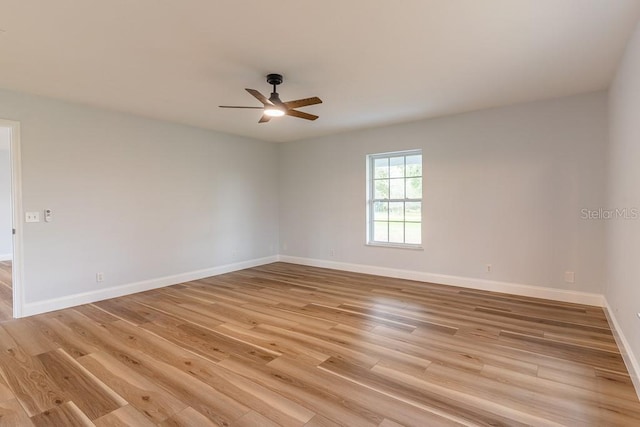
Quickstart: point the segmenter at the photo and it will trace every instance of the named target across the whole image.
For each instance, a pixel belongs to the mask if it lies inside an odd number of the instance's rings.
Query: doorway
[[[20,135],[18,122],[0,119],[0,322],[14,318],[21,317],[22,305],[22,285],[21,228],[21,212],[20,157]]]

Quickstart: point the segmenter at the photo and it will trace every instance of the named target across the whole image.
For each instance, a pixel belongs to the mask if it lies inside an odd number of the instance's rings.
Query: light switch
[[[34,211],[36,212],[26,212],[25,215],[25,222],[29,223],[32,222],[40,222],[40,212]]]

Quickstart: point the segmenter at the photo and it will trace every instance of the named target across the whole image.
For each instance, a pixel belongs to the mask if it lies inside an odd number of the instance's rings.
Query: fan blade
[[[263,115],[259,121],[258,123],[263,123],[270,122],[268,121],[272,118],[270,116],[264,115]]]
[[[244,109],[264,109],[264,107],[243,106],[226,106],[222,105],[218,107],[221,108],[225,108]]]
[[[316,120],[319,116],[291,109],[289,109],[285,114],[287,115],[309,120]]]
[[[288,108],[297,108],[307,106],[314,105],[322,103],[322,100],[317,97],[312,97],[310,98],[300,99],[292,101],[284,102],[285,106]]]
[[[274,104],[270,101],[263,95],[258,91],[254,89],[245,88],[245,90],[265,105],[272,105]]]

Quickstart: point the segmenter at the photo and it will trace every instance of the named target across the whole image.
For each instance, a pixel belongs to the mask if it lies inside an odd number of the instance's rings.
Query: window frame
[[[423,185],[424,181],[424,161],[422,149],[407,150],[369,154],[366,157],[366,180],[367,184],[366,195],[367,199],[366,216],[366,246],[388,247],[406,249],[423,250],[423,210],[424,206],[423,201],[424,189]],[[374,205],[376,201],[395,202],[420,202],[420,243],[408,243],[388,242],[378,241],[374,239]],[[401,156],[405,158],[405,166],[403,178],[405,179],[405,197],[401,199],[390,199],[391,193],[388,199],[375,199],[375,169],[374,164],[377,159],[388,159]],[[406,179],[411,177],[407,177],[406,172],[406,157],[417,155],[421,155],[421,175],[420,175],[422,191],[419,199],[406,198]],[[387,220],[387,222],[401,222],[406,226],[406,217],[401,221],[391,221]],[[406,240],[406,233],[403,239]],[[416,221],[408,221],[414,223]]]

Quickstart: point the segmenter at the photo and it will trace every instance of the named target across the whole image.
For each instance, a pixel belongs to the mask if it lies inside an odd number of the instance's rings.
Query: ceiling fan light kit
[[[285,111],[282,110],[275,107],[265,107],[264,112],[265,115],[272,117],[280,117],[285,115]]]
[[[319,116],[296,110],[295,108],[303,107],[322,103],[319,97],[314,97],[285,102],[281,101],[279,95],[276,90],[278,85],[283,82],[283,75],[274,73],[267,75],[267,83],[273,86],[273,91],[268,99],[257,90],[246,88],[245,90],[261,102],[264,107],[234,106],[220,106],[220,108],[251,109],[263,109],[263,114],[258,123],[266,123],[273,117],[280,117],[286,115],[313,121]]]

